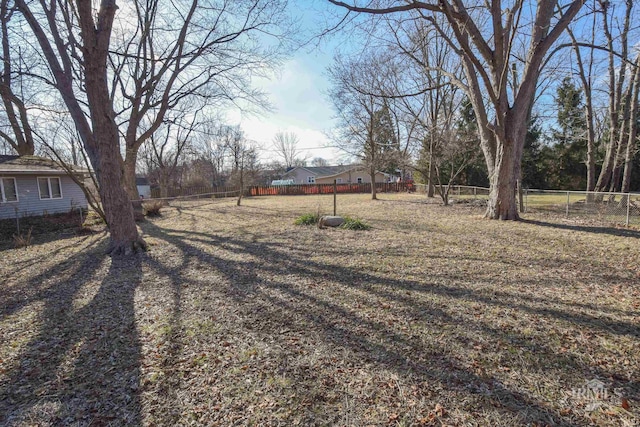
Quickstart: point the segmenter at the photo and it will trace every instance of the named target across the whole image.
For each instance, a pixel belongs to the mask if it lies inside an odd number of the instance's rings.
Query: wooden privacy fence
[[[326,194],[333,194],[334,190],[334,184],[303,184],[299,185],[267,186],[256,186],[248,187],[245,194],[252,196],[277,195],[303,195]],[[337,193],[371,193],[371,183],[353,184],[341,184],[336,184],[336,189]],[[412,185],[404,182],[398,183],[376,183],[376,188],[378,192],[396,192],[413,190]]]
[[[249,196],[284,195],[306,195],[333,194],[334,189],[334,184],[301,184],[299,185],[265,186],[250,186],[245,188],[244,195]],[[186,187],[184,188],[168,188],[166,197],[171,198],[177,197],[200,196],[200,195],[214,198],[231,197],[237,197],[238,187]],[[376,188],[378,192],[390,192],[413,191],[415,190],[413,183],[400,182],[398,183],[377,183]],[[371,183],[353,184],[346,184],[342,183],[336,185],[337,193],[371,193]],[[154,187],[151,191],[151,198],[161,198],[160,189]]]
[[[213,198],[224,197],[230,197],[225,194],[227,194],[235,192],[235,194],[231,194],[231,197],[237,196],[238,187],[217,187],[195,186],[197,187],[168,188],[166,197],[170,198],[203,195],[208,195]],[[159,188],[152,188],[150,194],[151,198],[161,198],[161,192]]]

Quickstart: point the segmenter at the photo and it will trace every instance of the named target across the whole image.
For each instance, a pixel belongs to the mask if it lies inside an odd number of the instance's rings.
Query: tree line
[[[136,0],[132,1],[0,0],[3,68],[0,94],[4,106],[1,138],[19,154],[32,154],[38,143],[51,149],[65,145],[72,154],[85,153],[95,174],[102,207],[110,233],[110,254],[129,253],[146,247],[135,226],[132,200],[139,200],[134,174],[142,151],[147,161],[167,169],[183,149],[183,139],[203,123],[210,122],[225,105],[234,104],[246,109],[263,108],[269,104],[263,93],[251,86],[251,76],[267,76],[279,63],[286,48],[289,21],[285,0],[252,0],[240,2],[209,0]]]
[[[328,96],[335,108],[337,125],[331,136],[343,149],[366,164],[370,170],[410,171],[428,182],[430,195],[437,191],[446,203],[449,186],[455,182],[489,185],[488,219],[518,219],[516,192],[521,186],[630,191],[636,181],[638,104],[640,81],[640,56],[635,46],[637,14],[633,1],[452,1],[322,0],[330,13],[345,12],[323,35],[344,31],[362,36],[359,54],[337,55],[328,73],[333,85]],[[135,226],[133,200],[139,200],[134,175],[140,166],[155,174],[165,189],[176,170],[186,164],[207,166],[211,182],[232,176],[243,183],[245,172],[256,168],[260,146],[245,139],[240,130],[224,123],[218,112],[231,105],[250,110],[270,108],[265,95],[251,85],[251,76],[265,76],[277,68],[290,46],[293,25],[285,0],[253,0],[238,2],[211,0],[136,0],[132,1],[0,0],[0,22],[2,59],[0,141],[18,154],[31,154],[40,146],[55,152],[65,151],[74,161],[86,157],[96,175],[101,204],[111,234],[111,253],[127,253],[146,247]],[[290,135],[282,134],[274,141],[285,169],[306,162]]]
[[[640,85],[640,54],[633,42],[638,37],[638,10],[633,1],[503,1],[481,2],[445,1],[328,1],[346,12],[340,24],[362,34],[362,51],[349,57],[337,56],[329,72],[333,85],[332,100],[340,122],[335,139],[360,152],[363,160],[373,165],[384,161],[382,153],[390,147],[389,139],[376,129],[377,114],[393,116],[395,150],[391,154],[390,165],[400,161],[428,183],[430,196],[436,190],[446,203],[451,182],[488,186],[490,190],[487,218],[518,219],[516,190],[527,187],[627,192],[638,186],[637,159],[638,92]],[[378,157],[371,154],[374,146]]]

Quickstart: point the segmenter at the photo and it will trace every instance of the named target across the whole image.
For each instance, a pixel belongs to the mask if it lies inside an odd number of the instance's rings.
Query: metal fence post
[[[336,216],[337,206],[337,181],[338,180],[334,179],[333,186],[333,215]]]
[[[567,191],[567,196],[566,213],[566,217],[569,218],[569,211],[570,197],[570,193],[571,192]]]

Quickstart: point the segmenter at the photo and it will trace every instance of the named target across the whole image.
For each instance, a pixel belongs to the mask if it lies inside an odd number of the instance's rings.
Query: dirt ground
[[[114,260],[103,254],[108,242],[104,233],[76,237],[70,232],[57,239],[35,237],[30,248],[0,250],[0,426],[208,425],[469,426],[640,426],[640,231],[603,228],[553,218],[528,216],[521,222],[484,221],[481,207],[462,204],[444,207],[415,194],[383,194],[374,202],[365,195],[339,195],[337,213],[362,219],[373,228],[360,231],[292,225],[300,214],[332,211],[332,196],[248,197],[239,208],[233,199],[176,203],[164,209],[161,217],[139,224],[150,249],[148,253]]]

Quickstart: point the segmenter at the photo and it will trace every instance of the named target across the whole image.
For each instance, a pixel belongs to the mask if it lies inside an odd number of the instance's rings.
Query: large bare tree
[[[237,201],[239,207],[247,184],[252,184],[259,167],[257,146],[251,141],[247,140],[239,125],[233,126],[225,125],[227,126],[221,126],[219,135],[220,141],[226,147],[226,151],[230,165],[230,173],[229,180],[233,185],[239,189]]]
[[[298,136],[293,132],[280,131],[275,134],[272,142],[276,154],[283,162],[284,168],[287,170],[297,165],[306,161],[306,159],[298,146],[300,141]]]
[[[120,138],[108,82],[107,63],[112,30],[117,7],[115,0],[102,0],[96,10],[93,2],[81,0],[75,2],[59,1],[34,1],[16,0],[16,5],[33,32],[43,56],[46,60],[55,85],[69,112],[90,159],[99,183],[99,192],[110,233],[109,254],[128,254],[137,250],[146,248],[146,244],[138,233],[129,197],[122,184],[122,157],[120,153]]]
[[[333,137],[335,144],[350,156],[358,159],[367,168],[371,182],[371,199],[377,199],[375,179],[378,172],[398,163],[401,152],[398,139],[398,128],[391,109],[393,105],[392,100],[385,95],[385,87],[384,76],[388,76],[388,58],[371,53],[366,58],[348,59],[337,56],[328,71],[332,84],[328,95],[336,113],[338,126]]]
[[[215,0],[135,0],[123,5],[124,15],[131,17],[120,26],[110,58],[113,81],[113,95],[116,100],[116,117],[125,141],[124,175],[126,187],[132,200],[138,199],[135,174],[139,147],[157,130],[162,126],[171,110],[180,109],[187,111],[202,109],[220,108],[222,104],[234,104],[262,108],[268,105],[262,93],[251,86],[250,75],[264,75],[276,65],[282,56],[284,42],[288,32],[285,20],[286,0],[252,0],[235,2]]]
[[[23,62],[23,50],[16,47],[17,43],[10,43],[11,20],[16,12],[10,0],[0,0],[0,35],[1,39],[0,48],[2,65],[0,77],[0,96],[4,108],[0,113],[0,138],[16,151],[18,155],[33,155],[35,150],[34,135],[24,96],[26,90],[23,86],[23,74],[20,69],[16,69],[15,62]]]
[[[195,151],[197,159],[205,165],[206,172],[202,174],[205,182],[209,185],[215,187],[221,187],[225,185],[227,176],[225,169],[228,147],[223,137],[226,125],[221,125],[218,120],[210,118],[203,120],[202,130],[195,135]]]
[[[198,127],[198,118],[197,114],[186,118],[182,113],[178,115],[167,119],[166,123],[153,133],[141,148],[142,157],[145,162],[146,169],[150,172],[154,172],[157,176],[160,189],[160,197],[164,198],[168,197],[168,193],[170,178],[175,175],[177,169],[186,159],[186,155],[193,143],[192,138]]]
[[[580,10],[585,0],[562,2],[554,0],[527,1],[519,0],[504,2],[497,0],[489,2],[465,2],[461,0],[421,1],[351,1],[327,0],[332,4],[357,13],[393,16],[401,14],[401,20],[412,19],[423,20],[436,28],[444,37],[449,47],[458,54],[464,70],[464,80],[454,80],[466,93],[473,107],[477,120],[481,148],[485,157],[490,179],[490,195],[486,216],[493,219],[514,220],[519,218],[515,194],[529,116],[535,99],[537,83],[548,51]],[[520,79],[515,87],[510,88],[510,71],[515,63]],[[442,25],[435,15],[443,16],[447,29]],[[445,36],[451,30],[453,37]]]
[[[460,89],[450,80],[462,78],[462,70],[459,62],[441,34],[434,27],[419,21],[415,21],[403,28],[392,28],[394,43],[388,47],[391,52],[397,53],[401,65],[397,67],[400,71],[393,74],[391,78],[395,85],[387,92],[395,94],[405,115],[413,125],[412,135],[417,143],[420,158],[419,171],[427,181],[427,197],[434,197],[436,184],[443,180],[436,177],[438,164],[442,164],[443,158],[438,152],[453,154],[453,147],[457,141],[453,127],[455,112],[454,104],[459,106],[461,100]],[[402,32],[408,37],[403,37]]]
[[[582,86],[585,97],[585,115],[587,143],[587,191],[629,191],[632,162],[637,146],[638,109],[637,104],[639,55],[633,44],[638,34],[638,27],[634,24],[638,10],[635,2],[629,0],[614,2],[602,0],[594,0],[591,5],[590,22],[578,22],[567,29],[575,59],[573,72],[577,75]],[[597,138],[596,123],[599,109],[606,118],[606,130],[600,143],[604,152],[601,168],[596,177]],[[590,194],[589,199],[595,198]]]

